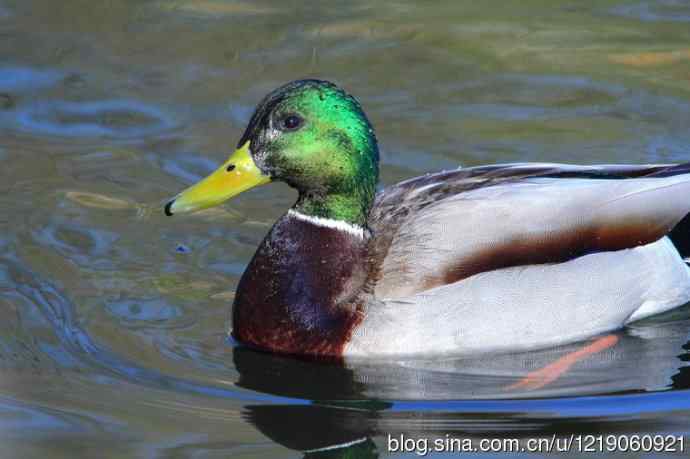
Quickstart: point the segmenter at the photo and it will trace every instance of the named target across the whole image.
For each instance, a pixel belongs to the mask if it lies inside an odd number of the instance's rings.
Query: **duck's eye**
[[[283,118],[280,124],[282,131],[294,131],[302,126],[303,120],[299,115],[292,114]]]

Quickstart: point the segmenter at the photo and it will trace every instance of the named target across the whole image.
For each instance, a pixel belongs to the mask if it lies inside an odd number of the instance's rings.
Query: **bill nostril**
[[[234,164],[229,164],[231,165],[228,165],[226,170],[229,172],[233,171],[236,167]]]

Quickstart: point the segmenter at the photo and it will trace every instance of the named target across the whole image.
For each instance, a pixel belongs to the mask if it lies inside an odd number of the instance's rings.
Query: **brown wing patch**
[[[628,221],[617,225],[608,224],[600,227],[589,225],[567,231],[545,234],[540,238],[516,238],[496,245],[487,250],[478,252],[471,256],[457,260],[439,275],[425,278],[421,290],[426,290],[431,288],[456,282],[482,272],[525,265],[560,263],[594,252],[621,250],[651,243],[663,237],[671,228],[668,224],[645,221]]]
[[[400,243],[399,235],[409,223],[427,207],[432,207],[448,198],[478,189],[519,182],[533,178],[611,180],[623,180],[635,178],[658,178],[690,173],[689,163],[678,165],[608,165],[584,166],[549,164],[515,164],[484,166],[461,169],[413,178],[390,187],[378,195],[370,214],[369,223],[374,235],[368,248],[370,271],[369,286],[371,291],[388,282],[385,267],[386,260],[394,252],[393,245]],[[674,222],[635,221],[630,220],[625,222],[603,222],[598,226],[590,224],[569,231],[502,241],[489,249],[461,259],[454,259],[441,274],[430,275],[428,279],[414,277],[414,259],[405,261],[410,265],[401,270],[411,275],[392,278],[392,285],[410,280],[416,285],[438,286],[465,278],[480,272],[527,264],[539,264],[563,262],[595,251],[617,250],[653,242],[664,236],[673,226]],[[396,266],[396,273],[402,271]]]

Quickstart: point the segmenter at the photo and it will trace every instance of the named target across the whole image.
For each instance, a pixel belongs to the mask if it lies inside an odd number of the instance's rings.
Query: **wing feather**
[[[400,183],[378,197],[370,221],[375,236],[372,243],[373,262],[376,266],[375,291],[378,296],[393,298],[406,296],[463,279],[482,272],[515,266],[564,262],[592,252],[621,250],[651,243],[667,235],[690,211],[690,167],[685,165],[615,166],[578,166],[547,164],[515,164],[466,169],[427,176]]]

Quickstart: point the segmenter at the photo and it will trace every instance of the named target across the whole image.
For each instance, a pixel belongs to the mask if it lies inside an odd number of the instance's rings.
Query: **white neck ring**
[[[299,212],[291,208],[288,212],[288,216],[322,227],[324,227],[346,232],[359,238],[364,239],[368,232],[365,228],[344,221],[307,215]]]

